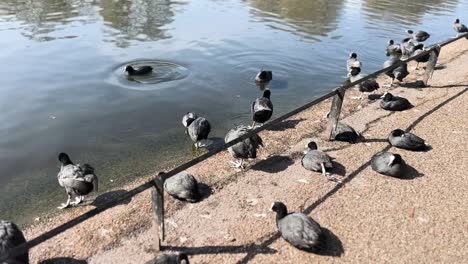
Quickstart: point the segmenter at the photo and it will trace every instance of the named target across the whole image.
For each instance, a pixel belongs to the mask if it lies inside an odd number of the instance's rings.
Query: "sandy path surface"
[[[198,204],[184,204],[167,197],[166,240],[164,245],[173,250],[188,252],[193,263],[248,263],[384,262],[411,263],[431,262],[460,263],[468,258],[468,206],[468,177],[466,173],[468,166],[468,70],[468,41],[462,39],[443,49],[439,61],[442,66],[435,72],[429,88],[418,89],[397,87],[390,92],[408,98],[416,107],[404,112],[390,112],[380,109],[379,102],[370,103],[349,98],[360,94],[353,90],[345,98],[344,121],[361,132],[367,141],[356,144],[323,141],[323,130],[326,123],[323,117],[330,107],[330,100],[292,117],[276,129],[259,134],[265,140],[265,148],[261,150],[259,159],[247,170],[238,173],[229,167],[229,154],[222,153],[189,170],[201,181],[212,187],[213,193]],[[33,249],[30,253],[33,263],[49,258],[66,257],[85,259],[90,263],[142,263],[154,257],[155,228],[152,224],[149,192],[143,192],[127,204],[119,205],[49,241]],[[303,210],[326,228],[328,248],[319,254],[304,253],[288,245],[276,232],[275,217],[268,209],[273,201],[283,201],[291,211]],[[304,145],[312,137],[320,148],[336,159],[337,167],[333,172],[343,178],[342,184],[329,181],[318,173],[311,173],[301,167],[300,160]],[[384,149],[401,154],[404,160],[414,168],[410,178],[403,180],[380,175],[370,170],[369,159],[376,153]],[[425,139],[434,148],[428,152],[411,152],[388,147],[386,139],[390,131],[397,128],[408,129]],[[70,210],[60,215],[39,220],[36,225],[26,231],[26,237],[31,238],[90,209],[91,205]],[[420,79],[421,69],[408,78],[409,82]],[[100,199],[105,199],[126,191],[118,190]],[[144,180],[139,180],[125,188],[129,189]]]

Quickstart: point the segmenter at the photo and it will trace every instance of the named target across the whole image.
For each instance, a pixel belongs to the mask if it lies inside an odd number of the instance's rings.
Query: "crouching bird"
[[[80,164],[74,164],[66,153],[60,153],[58,157],[61,164],[60,170],[57,176],[60,186],[64,187],[67,193],[68,197],[67,202],[57,208],[62,209],[69,207],[71,205],[78,205],[84,200],[84,196],[90,194],[93,190],[98,191],[98,179],[94,172],[94,168],[88,164],[78,165]],[[75,200],[72,203],[71,200],[73,195],[75,196]]]

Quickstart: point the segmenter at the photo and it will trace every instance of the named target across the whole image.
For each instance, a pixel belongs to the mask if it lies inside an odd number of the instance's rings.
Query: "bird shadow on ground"
[[[257,163],[250,167],[250,169],[260,171],[262,171],[270,173],[275,173],[280,172],[286,170],[289,166],[293,164],[294,162],[290,157],[286,156],[274,155],[275,156],[268,157],[268,158]]]
[[[206,199],[213,194],[213,188],[208,185],[204,183],[199,182],[198,185],[198,190],[200,194],[200,197],[199,202],[204,200],[205,199]]]
[[[408,88],[421,89],[426,87],[423,81],[421,80],[415,80],[417,81],[401,83],[400,86],[403,87]]]
[[[367,139],[366,139],[362,142],[365,143],[388,143],[388,139],[384,138],[385,139],[377,138],[369,138]]]
[[[333,168],[329,170],[330,173],[344,177],[346,174],[346,170],[345,166],[338,162],[334,160],[332,160]]]
[[[301,122],[305,120],[306,119],[301,118],[299,119],[285,120],[276,125],[275,124],[272,128],[268,128],[267,130],[272,131],[284,131],[288,129],[293,129]]]
[[[403,175],[398,177],[395,177],[389,176],[396,179],[405,180],[412,180],[424,176],[424,174],[419,172],[419,171],[412,166],[407,164],[406,165],[403,171]]]
[[[315,251],[311,253],[317,254],[322,256],[339,257],[344,253],[344,250],[343,245],[341,241],[333,232],[326,228],[322,227],[322,240],[320,247]]]
[[[224,138],[217,137],[213,137],[208,139],[207,139],[202,142],[204,145],[202,148],[206,149],[208,151],[214,151],[222,147],[224,144],[225,143]]]
[[[124,195],[128,193],[128,191],[121,189],[120,190],[116,190],[101,194],[102,195],[97,196],[93,202],[90,204],[96,207],[100,207],[105,206],[108,202],[119,198]],[[126,204],[130,203],[132,199],[128,198],[129,199],[124,200],[114,206],[119,205]]]
[[[39,264],[86,264],[89,263],[85,260],[80,260],[72,258],[66,257],[57,257],[59,258],[55,258],[49,259],[39,262]]]

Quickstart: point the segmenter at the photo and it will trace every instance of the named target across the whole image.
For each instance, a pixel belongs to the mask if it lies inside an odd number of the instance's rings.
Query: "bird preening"
[[[26,242],[26,240],[22,232],[16,224],[8,221],[0,220],[0,263],[11,264],[28,264],[29,260],[28,251],[19,255],[14,257],[10,255],[10,251],[14,248]],[[6,259],[3,258],[6,257]]]
[[[98,190],[98,178],[96,175],[92,166],[88,164],[78,165],[80,164],[74,164],[66,153],[60,153],[58,157],[61,164],[60,170],[57,176],[60,186],[64,187],[68,196],[67,201],[58,208],[62,209],[80,204],[84,200],[84,196],[90,194],[93,190],[97,192]],[[72,202],[71,200],[74,195],[76,199]]]
[[[202,147],[205,145],[200,141],[208,139],[208,136],[211,131],[211,126],[208,120],[203,117],[199,117],[196,113],[189,112],[182,117],[182,123],[191,139],[193,141],[196,148]]]

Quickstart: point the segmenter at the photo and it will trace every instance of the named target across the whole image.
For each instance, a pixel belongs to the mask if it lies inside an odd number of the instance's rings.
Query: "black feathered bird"
[[[269,120],[271,118],[273,111],[273,105],[270,98],[271,96],[271,91],[267,88],[263,93],[262,97],[256,99],[251,105],[251,110],[253,122],[252,128],[255,128],[256,123],[260,123],[262,124]]]

